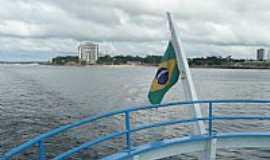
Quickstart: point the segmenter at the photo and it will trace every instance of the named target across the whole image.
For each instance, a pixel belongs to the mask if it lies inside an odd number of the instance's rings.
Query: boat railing
[[[46,160],[46,148],[44,142],[48,139],[66,131],[70,129],[79,127],[83,125],[95,122],[98,120],[122,114],[124,115],[124,120],[123,118],[125,128],[121,131],[117,131],[104,136],[99,137],[94,140],[89,141],[84,143],[65,152],[60,154],[53,158],[55,160],[60,160],[68,158],[84,149],[88,149],[100,143],[114,139],[121,136],[125,136],[125,149],[127,152],[132,150],[133,146],[131,135],[139,131],[147,129],[171,125],[180,124],[184,124],[193,123],[199,121],[206,121],[208,125],[208,131],[206,137],[210,139],[213,138],[216,132],[213,129],[213,121],[228,120],[270,120],[270,116],[257,115],[257,116],[219,116],[214,114],[213,111],[215,104],[270,104],[270,100],[200,100],[196,101],[175,102],[163,104],[143,106],[144,107],[137,107],[131,108],[105,113],[90,117],[88,117],[73,123],[65,125],[47,132],[36,137],[10,150],[3,155],[0,159],[5,160],[9,160],[23,153],[27,150],[36,145],[38,149],[38,160]],[[159,108],[164,108],[174,106],[180,107],[183,106],[189,106],[193,104],[207,104],[208,108],[208,115],[204,117],[200,118],[196,118],[173,120],[168,120],[157,123],[150,124],[144,125],[137,127],[132,127],[131,117],[131,113],[139,111],[152,109]]]

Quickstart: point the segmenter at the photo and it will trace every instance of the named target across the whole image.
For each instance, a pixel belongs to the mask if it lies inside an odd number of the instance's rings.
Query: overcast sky
[[[178,35],[183,42],[183,46],[188,57],[209,56],[213,55],[220,56],[226,56],[231,55],[235,58],[254,58],[257,47],[270,48],[270,0],[154,0],[0,0],[0,60],[46,60],[57,55],[76,54],[76,49],[79,43],[85,41],[89,41],[98,42],[101,46],[101,51],[104,53],[116,55],[116,54],[145,55],[151,54],[162,55],[169,38],[169,32],[165,12],[169,11],[173,13]]]

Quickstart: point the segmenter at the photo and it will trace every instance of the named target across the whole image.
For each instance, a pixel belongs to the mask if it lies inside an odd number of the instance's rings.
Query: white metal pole
[[[174,48],[175,49],[178,67],[179,70],[181,74],[181,79],[184,84],[184,87],[186,96],[186,100],[198,100],[191,75],[186,57],[186,56],[183,50],[180,46],[181,44],[176,35],[176,34],[170,13],[167,13],[171,34],[172,44]],[[204,123],[202,121],[198,121],[202,123],[197,123],[197,129],[196,134],[207,134]],[[191,108],[194,108],[194,117],[198,118],[202,118],[202,114],[199,105],[193,105],[195,106]]]
[[[198,100],[197,94],[195,89],[190,71],[186,56],[184,51],[181,47],[181,41],[177,37],[171,15],[167,11],[167,16],[168,18],[171,35],[172,44],[175,50],[178,64],[178,68],[181,74],[181,80],[183,84],[186,97],[185,96],[186,100],[190,100],[195,101],[193,100]],[[194,134],[207,134],[206,128],[204,122],[202,121],[198,121],[195,125],[194,130]],[[205,151],[200,157],[201,160],[211,159],[214,158],[213,153],[215,153],[215,151],[212,152],[213,147],[211,147],[208,145],[210,144],[206,145]],[[202,118],[202,113],[199,104],[194,104],[190,111],[193,117],[200,118]]]

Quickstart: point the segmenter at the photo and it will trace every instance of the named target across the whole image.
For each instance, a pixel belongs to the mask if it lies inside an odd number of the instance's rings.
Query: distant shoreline
[[[243,59],[234,59],[230,56],[226,57],[222,57],[210,56],[210,57],[188,58],[188,64],[189,64],[191,68],[206,68],[229,69],[270,69],[270,61],[267,60],[263,61]],[[103,56],[98,58],[98,59],[94,65],[107,65],[124,66],[122,65],[131,66],[158,66],[162,61],[162,56],[158,56],[150,55],[144,57],[134,56],[128,56],[118,55],[114,56],[107,55]],[[88,62],[84,60],[80,60],[78,56],[70,56],[58,57],[60,56],[53,58],[50,63],[49,61],[48,63],[53,65],[72,66],[88,66],[90,61]]]
[[[206,66],[200,65],[202,66],[191,65],[190,68],[206,68],[221,69],[270,69],[270,66],[241,66],[225,65],[220,65]]]
[[[91,65],[73,64],[54,64],[47,62],[26,62],[5,62],[1,61],[0,64],[4,64],[23,65],[30,65],[34,64],[52,66],[74,66],[78,67],[97,66],[111,66],[115,67],[120,66],[122,67],[127,66],[127,67],[132,66],[136,67],[137,66],[152,67],[156,67],[159,65],[151,64],[95,64]],[[254,64],[242,65],[238,65],[232,64],[230,65],[190,65],[190,68],[201,68],[220,69],[270,69],[270,65],[260,65]]]
[[[243,66],[225,65],[194,65],[190,65],[190,68],[199,68],[220,69],[270,69],[270,66],[256,66],[252,65],[248,66]],[[96,66],[102,66],[123,67],[127,66],[128,67],[132,66],[135,67],[137,66],[142,67],[156,67],[159,65],[143,64],[135,64],[129,65],[131,64],[98,64],[88,65],[72,64],[73,65],[67,64],[62,65],[56,64],[40,64],[43,65],[60,66],[75,66],[79,67]]]

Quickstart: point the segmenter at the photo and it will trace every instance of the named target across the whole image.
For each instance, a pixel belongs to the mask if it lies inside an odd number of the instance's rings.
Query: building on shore
[[[141,65],[142,63],[143,62],[137,61],[127,61],[127,65]]]
[[[267,55],[267,59],[269,62],[270,58],[270,49],[268,49]]]
[[[265,55],[266,57],[265,53],[266,55],[265,51],[266,52],[264,48],[261,48],[257,50],[257,59],[258,61],[262,61],[265,60]]]
[[[85,43],[81,43],[78,47],[78,54],[79,60],[81,63],[90,64],[95,64],[97,61],[99,57],[99,48],[98,44],[93,43],[89,42],[83,42]]]

